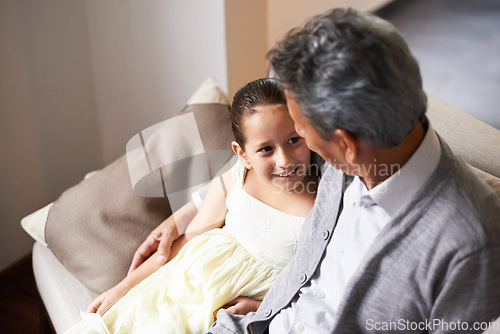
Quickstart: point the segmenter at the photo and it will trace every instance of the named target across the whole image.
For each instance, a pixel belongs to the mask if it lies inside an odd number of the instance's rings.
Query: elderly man
[[[243,316],[232,315],[220,309],[217,322],[208,330],[212,333],[388,333],[440,333],[447,332],[480,333],[485,324],[500,315],[500,223],[500,203],[494,192],[478,179],[462,161],[458,160],[435,132],[426,117],[426,100],[417,63],[402,37],[391,24],[372,15],[360,14],[353,10],[336,9],[312,18],[304,27],[292,31],[269,55],[273,70],[285,85],[289,110],[299,134],[305,138],[308,146],[326,159],[315,205],[304,226],[295,257],[279,276],[257,311]]]

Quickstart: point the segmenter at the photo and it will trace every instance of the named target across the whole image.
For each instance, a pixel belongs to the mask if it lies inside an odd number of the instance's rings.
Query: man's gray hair
[[[424,120],[427,104],[427,99],[423,91],[419,67],[402,36],[392,24],[373,15],[359,13],[352,9],[335,9],[314,17],[307,22],[304,27],[292,30],[282,42],[268,54],[273,71],[291,92],[306,118],[326,140],[329,140],[334,130],[338,128],[344,129],[359,139],[364,139],[374,146],[380,148],[389,148],[401,143],[419,121]]]

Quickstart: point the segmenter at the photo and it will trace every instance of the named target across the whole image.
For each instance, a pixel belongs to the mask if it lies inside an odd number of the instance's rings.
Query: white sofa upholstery
[[[73,324],[80,320],[80,311],[85,311],[92,301],[96,296],[74,277],[54,255],[51,250],[37,241],[33,247],[33,268],[37,286],[46,309],[54,328],[57,333],[62,333]]]

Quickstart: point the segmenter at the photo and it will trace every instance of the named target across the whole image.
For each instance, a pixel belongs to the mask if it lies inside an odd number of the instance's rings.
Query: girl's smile
[[[299,167],[297,167],[292,170],[288,172],[284,172],[280,174],[273,174],[274,176],[281,177],[289,177],[293,176],[296,172],[298,168]]]

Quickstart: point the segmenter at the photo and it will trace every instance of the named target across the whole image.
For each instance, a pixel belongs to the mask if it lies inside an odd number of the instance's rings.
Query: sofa
[[[81,182],[63,193],[56,201],[24,218],[21,223],[23,227],[35,240],[33,248],[33,268],[38,289],[53,327],[57,333],[63,333],[67,328],[80,319],[80,315],[97,295],[115,284],[125,276],[135,250],[153,228],[184,202],[191,200],[191,193],[225,170],[231,157],[229,144],[232,137],[228,115],[228,100],[214,79],[208,79],[193,95],[184,108],[176,116],[192,120],[204,146],[199,148],[199,142],[185,144],[193,139],[186,137],[186,125],[171,124],[159,135],[155,135],[157,129],[146,129],[128,142],[125,154],[110,165],[85,177]],[[447,104],[435,97],[428,95],[429,105],[427,114],[435,130],[449,145],[454,153],[466,161],[476,173],[500,195],[500,132],[477,119]],[[165,184],[174,185],[166,192]],[[180,184],[179,180],[191,180]],[[165,154],[174,155],[164,159]]]

